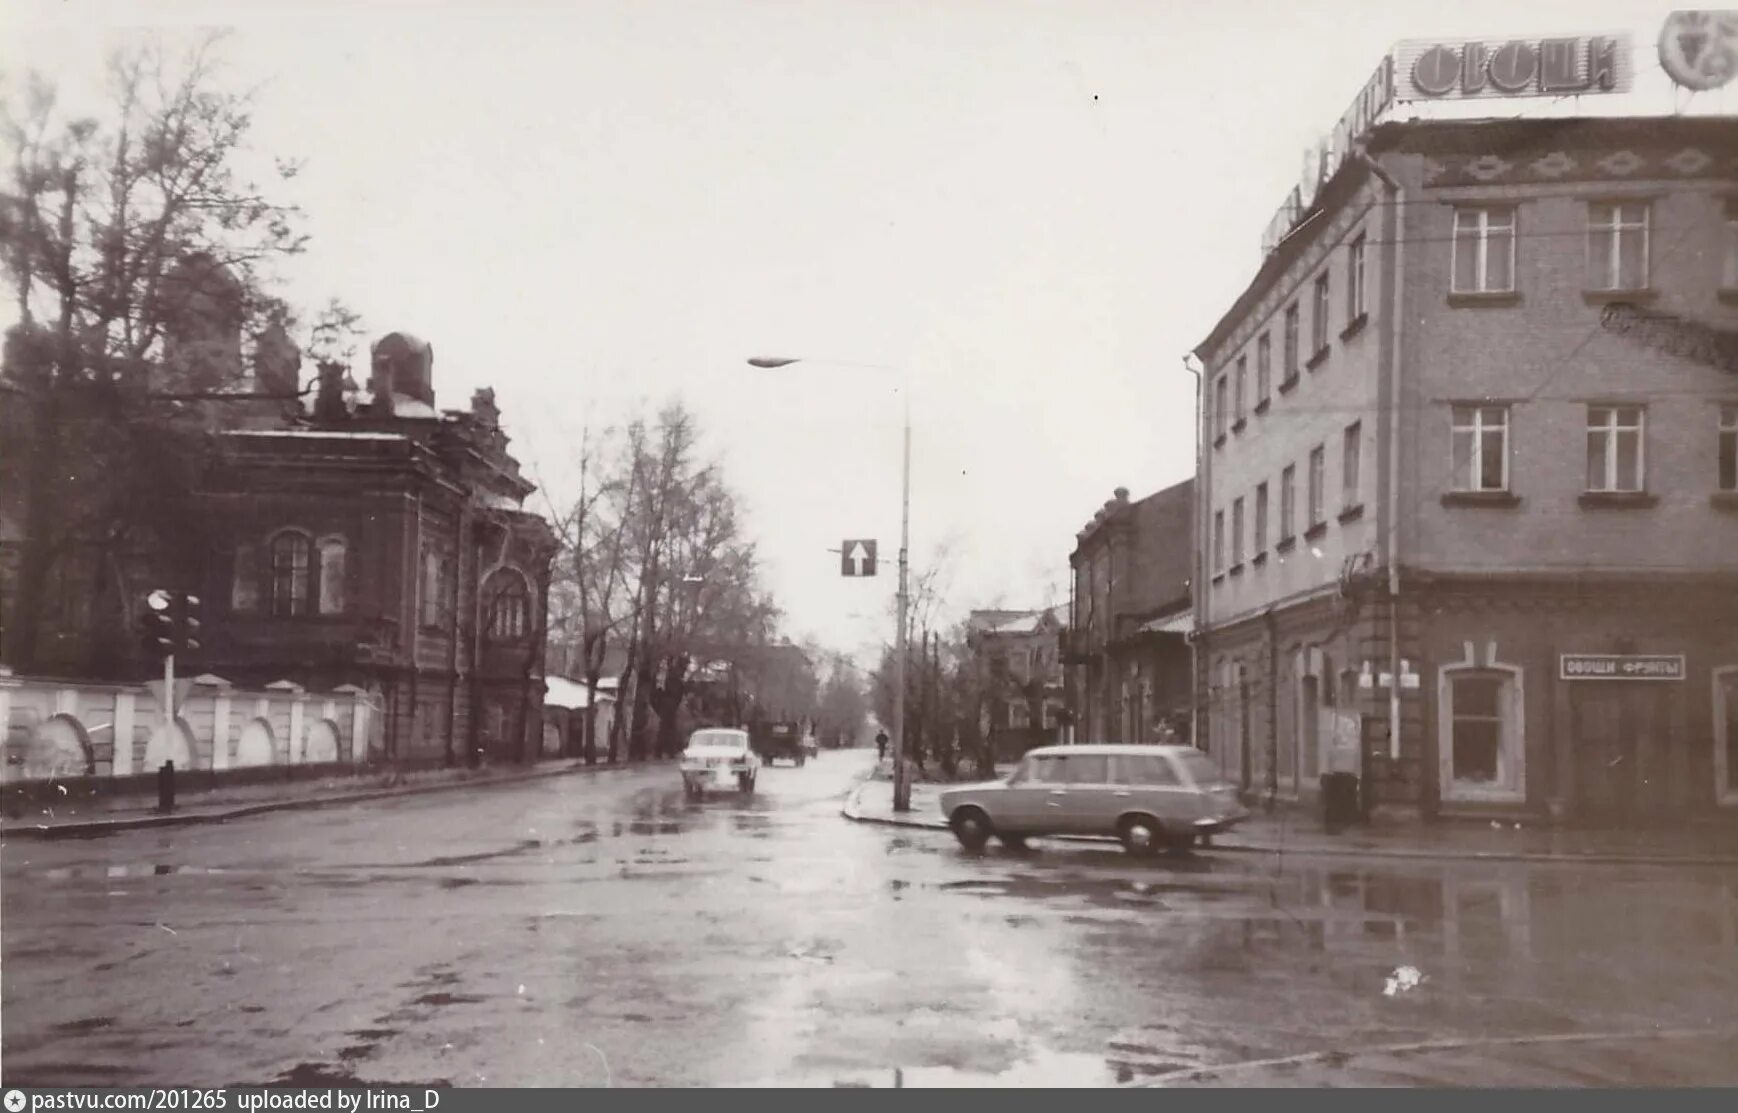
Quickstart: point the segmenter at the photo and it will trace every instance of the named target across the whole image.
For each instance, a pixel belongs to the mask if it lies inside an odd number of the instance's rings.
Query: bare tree
[[[22,529],[19,569],[4,649],[7,660],[26,670],[37,663],[49,572],[79,550],[93,554],[97,615],[112,618],[130,596],[128,551],[140,547],[199,549],[200,539],[185,497],[212,397],[233,390],[240,375],[239,338],[293,327],[289,308],[267,291],[270,263],[306,247],[297,209],[274,202],[241,172],[250,125],[250,97],[216,88],[217,35],[178,55],[152,43],[116,53],[109,62],[111,101],[105,118],[68,117],[49,82],[32,75],[20,103],[0,105],[0,131],[13,158],[0,194],[0,257],[14,282],[20,323],[8,333],[0,376],[7,413],[0,459],[0,497]],[[294,176],[295,164],[278,162],[279,180]],[[99,621],[93,628],[124,631],[127,623]],[[117,651],[112,642],[98,652],[104,663]]]

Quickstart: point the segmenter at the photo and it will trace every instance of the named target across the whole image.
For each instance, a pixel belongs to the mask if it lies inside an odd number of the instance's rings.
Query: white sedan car
[[[745,794],[753,792],[761,760],[751,747],[748,732],[737,729],[706,728],[693,732],[680,760],[680,768],[686,793],[691,798],[700,798],[707,790],[726,787],[732,779],[738,791]]]

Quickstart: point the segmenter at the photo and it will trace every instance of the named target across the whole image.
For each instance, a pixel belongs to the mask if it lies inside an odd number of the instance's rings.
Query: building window
[[[1312,334],[1315,344],[1315,352],[1318,356],[1328,350],[1330,343],[1329,333],[1330,325],[1330,275],[1325,272],[1315,279],[1312,319]]]
[[[1018,700],[1012,700],[1007,704],[1008,720],[1011,729],[1026,729],[1030,726],[1029,710],[1025,702]]]
[[[1725,492],[1738,491],[1738,403],[1721,405],[1718,434],[1718,490]]]
[[[1725,201],[1724,222],[1722,288],[1729,291],[1738,290],[1738,198],[1729,198]]]
[[[1308,494],[1308,518],[1311,528],[1321,524],[1325,521],[1324,499],[1325,475],[1325,446],[1319,445],[1312,449],[1309,457]]]
[[[1361,422],[1354,422],[1344,430],[1343,439],[1342,474],[1342,509],[1349,509],[1360,505]]]
[[[1222,375],[1215,381],[1213,405],[1213,427],[1215,440],[1223,439],[1227,431],[1229,407],[1228,402],[1228,382],[1226,376]]]
[[[1591,288],[1601,290],[1639,290],[1647,288],[1649,264],[1649,206],[1644,202],[1593,203],[1589,208],[1588,249],[1588,275]]]
[[[312,576],[310,545],[307,535],[293,531],[285,531],[274,538],[270,545],[272,578],[272,613],[274,617],[297,617],[308,613],[311,598]]]
[[[1455,491],[1504,491],[1508,489],[1507,459],[1508,409],[1503,406],[1455,405],[1452,410],[1452,484]]]
[[[1239,356],[1235,366],[1234,392],[1235,418],[1237,425],[1241,426],[1246,418],[1247,376],[1247,356]]]
[[[1727,806],[1738,805],[1738,665],[1712,669],[1714,744],[1715,797],[1718,803]]]
[[[1223,510],[1215,511],[1213,537],[1213,568],[1216,575],[1224,571],[1225,539],[1225,514]]]
[[[1298,304],[1294,302],[1285,309],[1284,320],[1283,356],[1284,364],[1284,382],[1289,383],[1297,380],[1299,369],[1299,327],[1300,313]]]
[[[250,543],[237,544],[235,551],[232,586],[231,609],[239,613],[251,613],[257,610],[259,605],[258,552],[256,546]]]
[[[1253,548],[1256,555],[1263,553],[1267,548],[1269,491],[1267,482],[1263,481],[1256,488],[1253,533]]]
[[[1361,320],[1366,314],[1365,271],[1365,257],[1366,237],[1362,233],[1348,245],[1347,320],[1349,326]]]
[[[1441,750],[1441,781],[1445,799],[1524,799],[1523,755],[1521,721],[1520,670],[1499,666],[1483,668],[1466,665],[1444,668],[1439,679]]]
[[[1645,471],[1644,448],[1644,410],[1638,406],[1589,406],[1588,411],[1587,440],[1587,489],[1592,492],[1639,492],[1644,489]]]
[[[487,628],[490,639],[496,641],[514,641],[524,638],[530,630],[530,597],[525,578],[516,572],[508,571],[494,576],[495,590],[489,597]]]
[[[1245,500],[1241,496],[1233,501],[1232,522],[1232,558],[1233,568],[1243,565],[1245,555],[1244,542],[1244,518]]]
[[[1267,401],[1271,392],[1271,338],[1269,333],[1264,331],[1257,341],[1256,388],[1256,402],[1258,406]]]
[[[328,537],[320,540],[318,544],[319,565],[318,570],[318,583],[319,613],[323,615],[334,615],[343,613],[346,606],[346,545],[342,538]]]
[[[1282,472],[1280,499],[1280,541],[1288,541],[1295,536],[1295,465],[1287,465]]]
[[[1454,216],[1453,259],[1451,291],[1455,293],[1507,293],[1515,290],[1516,213],[1514,209],[1469,208],[1456,210]]]
[[[437,551],[430,549],[424,552],[421,582],[420,621],[423,626],[442,626],[447,615],[447,601],[449,562]]]

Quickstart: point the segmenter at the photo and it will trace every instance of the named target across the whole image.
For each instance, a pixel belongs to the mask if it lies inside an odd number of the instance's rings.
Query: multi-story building
[[[968,618],[967,635],[984,698],[980,711],[980,728],[999,759],[1015,759],[1033,746],[1062,743],[1067,725],[1064,678],[1059,655],[1062,627],[1052,609],[1026,610],[985,609],[972,611]]]
[[[1199,508],[1198,691],[1213,753],[1254,792],[1305,795],[1333,759],[1363,772],[1366,801],[1426,811],[1607,817],[1676,816],[1738,805],[1738,252],[1738,162],[1730,119],[1679,117],[1432,120],[1376,124],[1293,218],[1254,279],[1195,351],[1205,371]]]
[[[1077,535],[1077,545],[1070,557],[1073,582],[1073,604],[1066,638],[1070,698],[1082,741],[1134,743],[1192,739],[1192,658],[1187,639],[1192,629],[1191,590],[1195,480],[1189,479],[1132,502],[1126,488],[1119,488]]]

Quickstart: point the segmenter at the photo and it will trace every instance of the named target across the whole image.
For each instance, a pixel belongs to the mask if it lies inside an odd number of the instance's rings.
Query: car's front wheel
[[[987,816],[978,808],[968,806],[957,810],[950,818],[950,826],[962,846],[970,850],[981,850],[994,832]]]
[[[1153,817],[1136,815],[1124,818],[1119,825],[1118,833],[1120,841],[1129,853],[1139,857],[1150,857],[1169,844],[1169,840],[1162,826]]]

